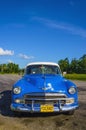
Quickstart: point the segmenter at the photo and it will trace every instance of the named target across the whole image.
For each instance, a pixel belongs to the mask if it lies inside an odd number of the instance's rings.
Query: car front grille
[[[24,95],[25,103],[26,104],[32,104],[32,102],[35,104],[54,104],[52,105],[57,104],[58,104],[59,100],[61,104],[65,104],[66,99],[65,101],[65,99],[68,97],[64,94],[58,93],[32,93]]]

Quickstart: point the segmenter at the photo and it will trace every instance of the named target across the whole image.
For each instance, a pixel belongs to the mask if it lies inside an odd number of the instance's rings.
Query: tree
[[[18,73],[20,69],[18,64],[10,63],[6,64],[1,64],[0,67],[0,72],[3,73]]]
[[[62,72],[65,72],[63,71],[68,72],[69,70],[69,62],[68,58],[65,58],[63,61],[62,59],[58,61],[59,66],[60,66]]]
[[[70,64],[70,73],[77,73],[78,71],[78,61],[75,57],[74,60],[73,58]]]
[[[86,74],[86,55],[83,55],[79,60],[79,67],[80,65],[79,73],[83,73]]]
[[[80,58],[79,59],[73,58],[72,60],[69,64],[69,62],[68,58],[63,59],[65,60],[62,59],[58,61],[59,66],[60,65],[62,72],[66,71],[68,73],[76,73],[80,74],[81,73],[86,74],[86,54],[85,54]]]
[[[19,65],[17,64],[12,63],[8,63],[7,65],[8,69],[8,73],[18,73],[19,71]]]

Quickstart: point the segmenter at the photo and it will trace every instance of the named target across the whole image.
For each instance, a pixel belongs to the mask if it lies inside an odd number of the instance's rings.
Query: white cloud
[[[5,50],[2,48],[0,48],[0,56],[10,55],[14,55],[14,51],[9,50]]]
[[[74,26],[74,25],[64,23],[58,22],[53,21],[48,19],[37,17],[33,17],[32,19],[42,23],[43,24],[47,26],[55,29],[64,30],[69,32],[74,35],[78,35],[82,37],[86,38],[86,30],[82,28]]]
[[[28,56],[24,54],[19,54],[19,58],[20,57],[27,60],[28,59],[33,59],[35,57],[33,56]]]
[[[15,63],[13,61],[9,59],[7,62],[10,63]]]

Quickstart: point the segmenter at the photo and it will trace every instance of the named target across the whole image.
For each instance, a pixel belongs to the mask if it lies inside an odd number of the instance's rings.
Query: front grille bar
[[[57,93],[31,93],[29,94],[24,95],[25,103],[26,104],[41,103],[39,104],[50,103],[55,103],[61,101],[64,105],[67,99],[68,99],[66,95],[65,94]]]
[[[32,93],[24,95],[24,98],[27,99],[33,99],[31,100],[36,99],[40,100],[43,99],[41,100],[51,99],[62,98],[66,98],[68,97],[64,94],[58,93]]]

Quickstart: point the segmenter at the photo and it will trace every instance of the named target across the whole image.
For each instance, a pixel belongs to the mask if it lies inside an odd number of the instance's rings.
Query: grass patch
[[[66,74],[64,77],[68,79],[75,80],[79,80],[86,81],[86,74]]]

